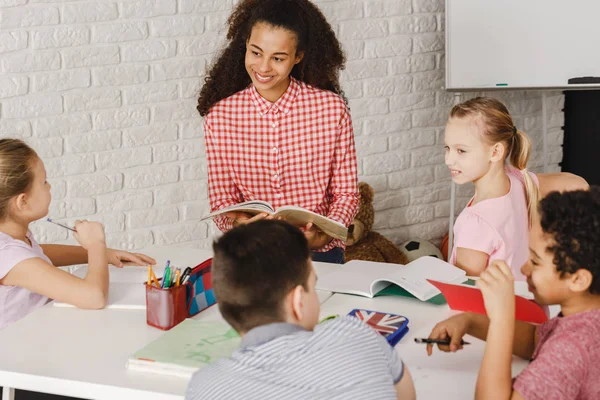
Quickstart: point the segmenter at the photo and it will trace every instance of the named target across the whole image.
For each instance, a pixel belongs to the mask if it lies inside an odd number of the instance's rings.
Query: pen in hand
[[[450,339],[436,339],[420,338],[416,338],[414,339],[415,343],[433,344],[444,345],[450,345],[451,341]],[[466,345],[470,344],[470,342],[466,342],[462,339],[460,345]]]
[[[51,223],[55,224],[69,230],[73,232],[77,232],[76,230],[72,228],[61,223],[55,221],[50,218],[47,218],[47,221]]]

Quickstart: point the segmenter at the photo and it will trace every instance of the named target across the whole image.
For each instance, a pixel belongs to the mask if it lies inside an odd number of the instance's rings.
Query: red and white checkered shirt
[[[267,201],[276,209],[285,205],[300,206],[349,226],[356,213],[359,200],[356,153],[351,117],[343,99],[332,92],[315,88],[291,77],[290,85],[280,99],[272,103],[262,97],[253,85],[215,104],[204,120],[204,127],[208,165],[208,187],[212,212],[244,201],[257,200]],[[223,216],[214,220],[221,231],[232,229],[232,220]],[[318,251],[327,251],[334,247],[345,248],[345,242],[335,239]]]

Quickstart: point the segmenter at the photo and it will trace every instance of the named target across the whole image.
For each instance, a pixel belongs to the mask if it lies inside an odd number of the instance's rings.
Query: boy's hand
[[[323,247],[329,243],[333,238],[329,236],[320,230],[317,226],[310,222],[305,226],[300,228],[304,233],[309,245],[309,249],[314,250],[319,249]]]
[[[105,241],[105,236],[104,229],[102,223],[84,220],[83,221],[77,220],[75,223],[75,229],[74,236],[78,243],[84,248],[88,250],[95,245],[106,246]]]
[[[433,329],[428,338],[431,339],[438,339],[442,340],[446,339],[450,339],[450,346],[442,345],[437,345],[439,350],[446,352],[455,352],[463,348],[461,344],[463,336],[467,333],[469,326],[469,313],[463,313],[452,317],[437,324]],[[426,349],[429,356],[432,354],[433,344],[427,344]]]
[[[150,257],[143,254],[137,253],[132,253],[125,251],[111,249],[107,249],[107,255],[108,263],[120,268],[124,267],[124,262],[129,264],[136,265],[156,265],[156,260]]]
[[[229,212],[224,214],[228,218],[232,219],[232,222],[234,227],[251,223],[263,219],[268,219],[272,218],[266,213],[262,213],[255,215],[243,212]]]
[[[510,269],[504,261],[494,261],[485,271],[481,273],[480,278],[476,283],[476,286],[481,289],[487,314],[491,322],[496,320],[503,321],[515,318],[515,305],[514,278]]]

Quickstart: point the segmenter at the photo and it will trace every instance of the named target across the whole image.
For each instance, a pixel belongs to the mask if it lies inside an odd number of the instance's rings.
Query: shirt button
[[[278,174],[274,174],[273,177],[273,179],[277,179],[278,178]]]
[[[277,147],[273,147],[272,150],[273,153],[277,153],[278,149]]]
[[[277,123],[273,123],[272,126],[274,128],[276,128],[278,124]]]

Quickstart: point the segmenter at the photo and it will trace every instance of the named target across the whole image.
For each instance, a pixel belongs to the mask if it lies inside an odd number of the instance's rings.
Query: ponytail
[[[530,227],[532,225],[540,196],[539,189],[527,170],[527,165],[531,152],[532,144],[529,138],[526,134],[515,127],[513,137],[512,135],[509,158],[510,162],[515,168],[520,170],[523,176]]]
[[[476,97],[465,102],[455,105],[450,114],[450,118],[480,117],[483,122],[483,139],[490,144],[500,143],[504,144],[511,165],[521,171],[523,177],[530,227],[537,212],[537,204],[540,198],[539,189],[527,171],[527,164],[530,156],[532,145],[530,140],[526,134],[516,128],[507,108],[503,103],[496,99],[485,97]]]

